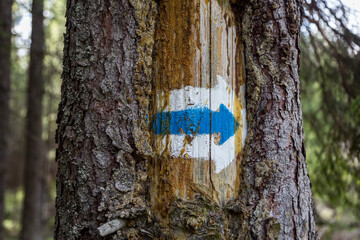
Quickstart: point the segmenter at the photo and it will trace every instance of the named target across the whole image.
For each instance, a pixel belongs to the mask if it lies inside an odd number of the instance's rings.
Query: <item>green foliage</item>
[[[350,39],[324,27],[321,33],[306,26],[308,31],[303,31],[301,42],[302,53],[301,64],[302,95],[305,137],[305,141],[307,149],[307,158],[314,195],[338,211],[351,210],[360,220],[360,167],[359,163],[360,149],[360,69],[359,52],[355,46],[360,44],[355,34]]]
[[[5,214],[6,218],[3,223],[5,232],[5,239],[17,239],[17,237],[20,231],[21,227],[20,223],[22,206],[22,202],[24,198],[24,194],[22,190],[18,190],[16,191],[8,191],[6,195],[5,196]]]

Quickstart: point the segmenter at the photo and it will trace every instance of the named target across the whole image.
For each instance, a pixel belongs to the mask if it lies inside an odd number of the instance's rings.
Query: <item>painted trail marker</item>
[[[235,138],[234,136],[239,127],[243,128],[243,125],[239,123],[233,114],[233,110],[228,109],[229,103],[232,99],[230,88],[227,84],[225,79],[217,75],[217,85],[210,89],[187,86],[182,89],[170,91],[170,105],[153,116],[151,124],[152,131],[158,135],[171,135],[171,153],[172,157],[202,158],[206,160],[210,160],[210,155],[215,164],[215,172],[218,173],[230,164],[235,158]],[[185,136],[190,136],[191,141],[184,146]],[[213,135],[213,143],[210,150],[209,142],[211,141],[209,134]],[[201,95],[210,96],[210,90],[215,99],[205,98]],[[245,122],[245,114],[242,110],[243,122]],[[245,130],[243,133],[243,139],[245,139]],[[209,102],[214,103],[209,106]],[[167,146],[164,142],[163,146]]]
[[[162,202],[171,202],[174,198],[193,199],[196,194],[202,194],[222,204],[238,194],[238,180],[242,149],[245,143],[246,133],[245,86],[243,58],[241,44],[237,34],[236,22],[228,1],[206,0],[165,0],[159,2],[159,20],[157,24],[156,41],[153,62],[154,87],[153,114],[149,118],[156,156],[152,165],[152,200],[156,208],[160,209],[165,206],[155,204]]]
[[[226,142],[229,138],[233,136],[239,125],[231,112],[222,104],[221,104],[218,111],[212,111],[206,107],[198,106],[194,108],[180,111],[158,113],[154,119],[152,128],[156,134],[190,135],[195,137],[199,134],[218,134],[218,145],[221,145]]]

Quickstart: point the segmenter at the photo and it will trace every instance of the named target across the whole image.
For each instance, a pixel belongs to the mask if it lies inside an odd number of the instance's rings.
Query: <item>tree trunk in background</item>
[[[12,4],[12,0],[1,0],[0,5],[0,111],[1,115],[0,120],[0,240],[4,239],[3,238],[3,225],[2,225],[4,218],[4,206],[6,183],[6,174],[9,152],[8,148],[9,128],[9,104],[10,82],[10,64],[11,42],[11,36],[12,16],[11,12]]]
[[[89,1],[69,0],[67,4],[67,31],[65,37],[62,95],[58,117],[57,144],[57,188],[55,230],[55,240],[98,239],[106,235],[105,239],[316,239],[309,177],[306,169],[303,139],[298,70],[299,58],[298,42],[300,22],[300,3],[296,1],[262,1],[152,0],[111,0]],[[246,62],[248,139],[245,146],[243,158],[236,156],[239,166],[233,166],[237,173],[235,189],[239,189],[239,197],[230,199],[233,193],[226,195],[218,202],[220,193],[216,190],[217,181],[211,161],[203,164],[210,174],[202,180],[208,187],[197,184],[179,185],[204,176],[199,173],[193,173],[187,157],[176,157],[156,150],[149,122],[153,121],[154,113],[151,108],[166,107],[164,98],[164,106],[156,102],[158,91],[156,84],[161,80],[172,90],[187,86],[197,87],[181,81],[166,83],[176,78],[191,82],[197,75],[198,59],[205,58],[206,76],[211,73],[209,85],[204,79],[204,89],[214,87],[217,68],[229,77],[234,69],[220,65],[225,61],[237,66],[242,64],[242,48]],[[203,28],[217,36],[202,42],[198,30]],[[228,44],[240,51],[235,54],[224,55],[221,51]],[[213,10],[220,6],[219,20],[212,22]],[[240,76],[241,68],[236,67],[236,77]],[[204,49],[208,54],[198,53],[197,48]],[[228,31],[230,26],[238,29],[235,37],[234,30]],[[226,25],[217,24],[225,19]],[[209,10],[204,11],[210,2]],[[171,93],[163,91],[165,96]]]
[[[42,197],[41,184],[43,164],[42,119],[43,78],[42,73],[44,53],[43,4],[43,0],[34,0],[32,4],[32,32],[30,54],[29,81],[28,86],[28,100],[26,126],[26,154],[24,186],[25,186],[25,195],[22,222],[21,240],[37,240],[42,239],[41,219],[42,207]]]

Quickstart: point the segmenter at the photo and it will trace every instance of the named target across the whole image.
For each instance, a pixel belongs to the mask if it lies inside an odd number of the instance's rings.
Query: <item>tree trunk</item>
[[[59,108],[57,138],[57,188],[55,230],[55,239],[100,239],[97,229],[103,224],[115,219],[127,219],[130,225],[127,229],[128,234],[132,233],[132,226],[140,225],[147,230],[146,187],[146,161],[151,152],[148,142],[149,137],[146,120],[148,113],[151,90],[151,60],[156,9],[155,0],[121,0],[80,1],[68,0],[67,5],[67,31],[65,37],[63,72],[62,97]]]
[[[3,228],[2,224],[4,219],[4,206],[6,183],[6,173],[9,154],[8,144],[9,132],[9,104],[10,82],[10,64],[11,42],[11,38],[12,16],[11,14],[12,0],[2,0],[0,3],[0,110],[1,114],[0,121],[0,240],[4,239],[3,238]]]
[[[102,0],[95,2],[69,0],[67,6],[67,31],[65,38],[62,96],[59,108],[57,138],[57,161],[58,165],[55,234],[55,239],[99,239],[101,235],[109,239],[316,239],[313,216],[310,183],[307,173],[304,153],[298,70],[298,36],[301,16],[299,2],[240,1],[174,0],[153,1],[125,0],[120,1]],[[245,76],[247,85],[246,99],[247,103],[245,120]],[[224,112],[232,117],[216,116]],[[248,136],[243,150],[246,131]],[[245,75],[243,54],[247,71]],[[246,130],[246,121],[250,127]]]
[[[295,0],[263,1],[258,0],[249,2],[241,1],[236,2],[233,7],[237,13],[245,49],[247,77],[247,107],[248,135],[242,163],[241,187],[239,200],[241,208],[241,217],[240,239],[316,239],[316,233],[310,182],[305,161],[305,152],[300,95],[299,67],[300,39],[299,32],[302,16],[302,1]]]
[[[42,74],[44,53],[43,5],[43,0],[33,0],[32,7],[32,32],[30,54],[29,81],[28,86],[28,93],[26,127],[26,153],[24,187],[25,185],[25,195],[22,222],[22,227],[20,239],[25,240],[38,240],[43,238],[41,224],[42,202],[42,196],[41,185],[43,162],[42,120],[42,107],[43,85],[43,78]]]

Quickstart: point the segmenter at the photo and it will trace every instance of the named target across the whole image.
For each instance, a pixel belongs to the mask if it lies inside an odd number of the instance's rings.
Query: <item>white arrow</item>
[[[171,134],[171,153],[172,157],[177,158],[181,157],[198,158],[206,160],[213,160],[215,164],[215,172],[218,173],[229,165],[233,161],[235,160],[235,135],[232,136],[220,145],[219,142],[219,136],[216,134],[210,135],[202,134],[198,134],[189,138],[184,134]],[[182,89],[174,90],[170,92],[170,104],[164,109],[163,109],[160,102],[157,109],[162,109],[163,112],[172,112],[205,107],[213,111],[219,111],[220,106],[223,105],[227,107],[229,111],[233,114],[233,103],[235,99],[234,92],[223,77],[217,74],[217,82],[216,86],[210,89],[187,86]],[[243,146],[246,136],[246,125],[242,123],[243,133]],[[245,109],[243,109],[241,113],[243,118],[243,123],[246,123]],[[162,136],[163,145],[164,151],[166,147],[166,138]],[[158,95],[159,99],[164,99],[163,93],[159,91]],[[243,85],[241,90],[243,93],[245,89]],[[228,128],[234,126],[223,126]]]

